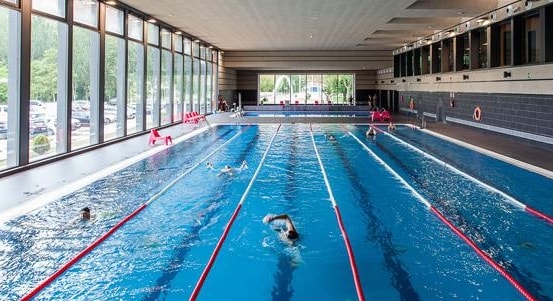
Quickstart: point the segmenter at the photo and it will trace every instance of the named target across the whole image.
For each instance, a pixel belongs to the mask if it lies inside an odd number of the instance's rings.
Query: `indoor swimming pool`
[[[551,242],[553,207],[550,190],[553,179],[495,159],[407,126],[398,125],[397,130],[390,133],[380,131],[375,138],[365,136],[367,125],[299,124],[218,125],[159,152],[29,213],[0,224],[0,299],[77,300],[365,300],[553,300],[553,246]],[[262,222],[266,214],[288,214],[293,220],[301,238],[293,244],[282,241],[274,228]],[[87,222],[75,220],[80,208],[89,206],[96,218]],[[219,172],[224,165],[236,167],[232,175]],[[237,170],[244,160],[249,164],[247,169]],[[214,170],[207,168],[208,161],[215,166]]]

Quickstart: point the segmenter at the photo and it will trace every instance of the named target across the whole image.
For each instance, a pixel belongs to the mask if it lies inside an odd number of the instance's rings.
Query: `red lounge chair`
[[[296,100],[295,103],[295,105],[299,105],[299,101]]]
[[[380,112],[376,111],[373,111],[371,114],[371,122],[375,122],[376,121],[380,122],[382,121],[382,117]]]
[[[284,106],[284,101],[280,101],[280,105],[283,106]]]
[[[319,103],[316,99],[314,102],[315,105],[318,105]]]
[[[391,120],[391,116],[389,112],[390,111],[383,111],[380,115],[380,116],[381,121],[389,121]]]
[[[148,145],[152,144],[153,146],[157,140],[162,140],[166,143],[164,144],[167,145],[170,143],[172,144],[172,138],[170,135],[162,136],[161,136],[157,130],[158,129],[152,129],[149,136],[149,140]]]

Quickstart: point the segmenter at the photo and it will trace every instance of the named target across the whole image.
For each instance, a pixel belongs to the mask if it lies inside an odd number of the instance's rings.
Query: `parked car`
[[[29,125],[29,132],[30,136],[33,136],[41,134],[48,134],[48,128],[46,122],[42,119],[31,119]]]
[[[72,114],[72,118],[77,120],[80,122],[81,126],[90,126],[90,115],[88,111],[73,111]]]

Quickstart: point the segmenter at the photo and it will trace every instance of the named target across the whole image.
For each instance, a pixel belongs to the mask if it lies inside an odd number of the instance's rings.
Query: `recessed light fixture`
[[[105,3],[112,6],[116,5],[116,1],[106,1]]]
[[[193,41],[196,43],[199,43],[200,41],[201,40],[197,39]]]
[[[147,22],[151,23],[155,23],[158,21],[152,18],[151,18],[147,20]]]
[[[176,31],[175,34],[180,35],[182,35],[182,31]]]

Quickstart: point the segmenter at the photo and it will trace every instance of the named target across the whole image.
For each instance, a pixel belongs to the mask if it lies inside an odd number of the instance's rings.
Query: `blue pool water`
[[[278,111],[274,112],[270,111],[248,111],[244,113],[244,116],[250,117],[254,116],[255,117],[365,117],[369,116],[369,111]]]
[[[36,300],[180,300],[189,298],[225,227],[240,200],[245,200],[198,297],[202,300],[355,300],[357,296],[346,250],[316,154],[316,147],[353,248],[363,290],[367,300],[524,300],[521,294],[438,219],[412,191],[386,168],[391,167],[406,183],[440,211],[539,300],[553,299],[553,247],[550,241],[551,225],[526,213],[475,179],[545,213],[553,213],[550,191],[552,180],[458,146],[424,133],[399,126],[393,137],[381,133],[375,140],[365,138],[366,126],[313,125],[313,146],[309,124],[276,125],[244,126],[217,126],[92,184],[26,215],[0,225],[0,299],[15,300],[23,296],[89,244],[142,204],[152,199],[146,208],[37,295]],[[287,213],[292,217],[301,237],[297,244],[289,245],[279,240],[277,233],[261,221],[267,213]],[[226,164],[238,167],[244,159],[250,167],[229,177],[207,169],[204,164],[209,161],[219,168]],[[68,223],[83,205],[90,205],[98,216],[93,223]],[[157,193],[168,185],[169,190],[152,200]],[[336,141],[327,140],[328,134],[337,137]],[[259,166],[266,150],[266,160]]]

